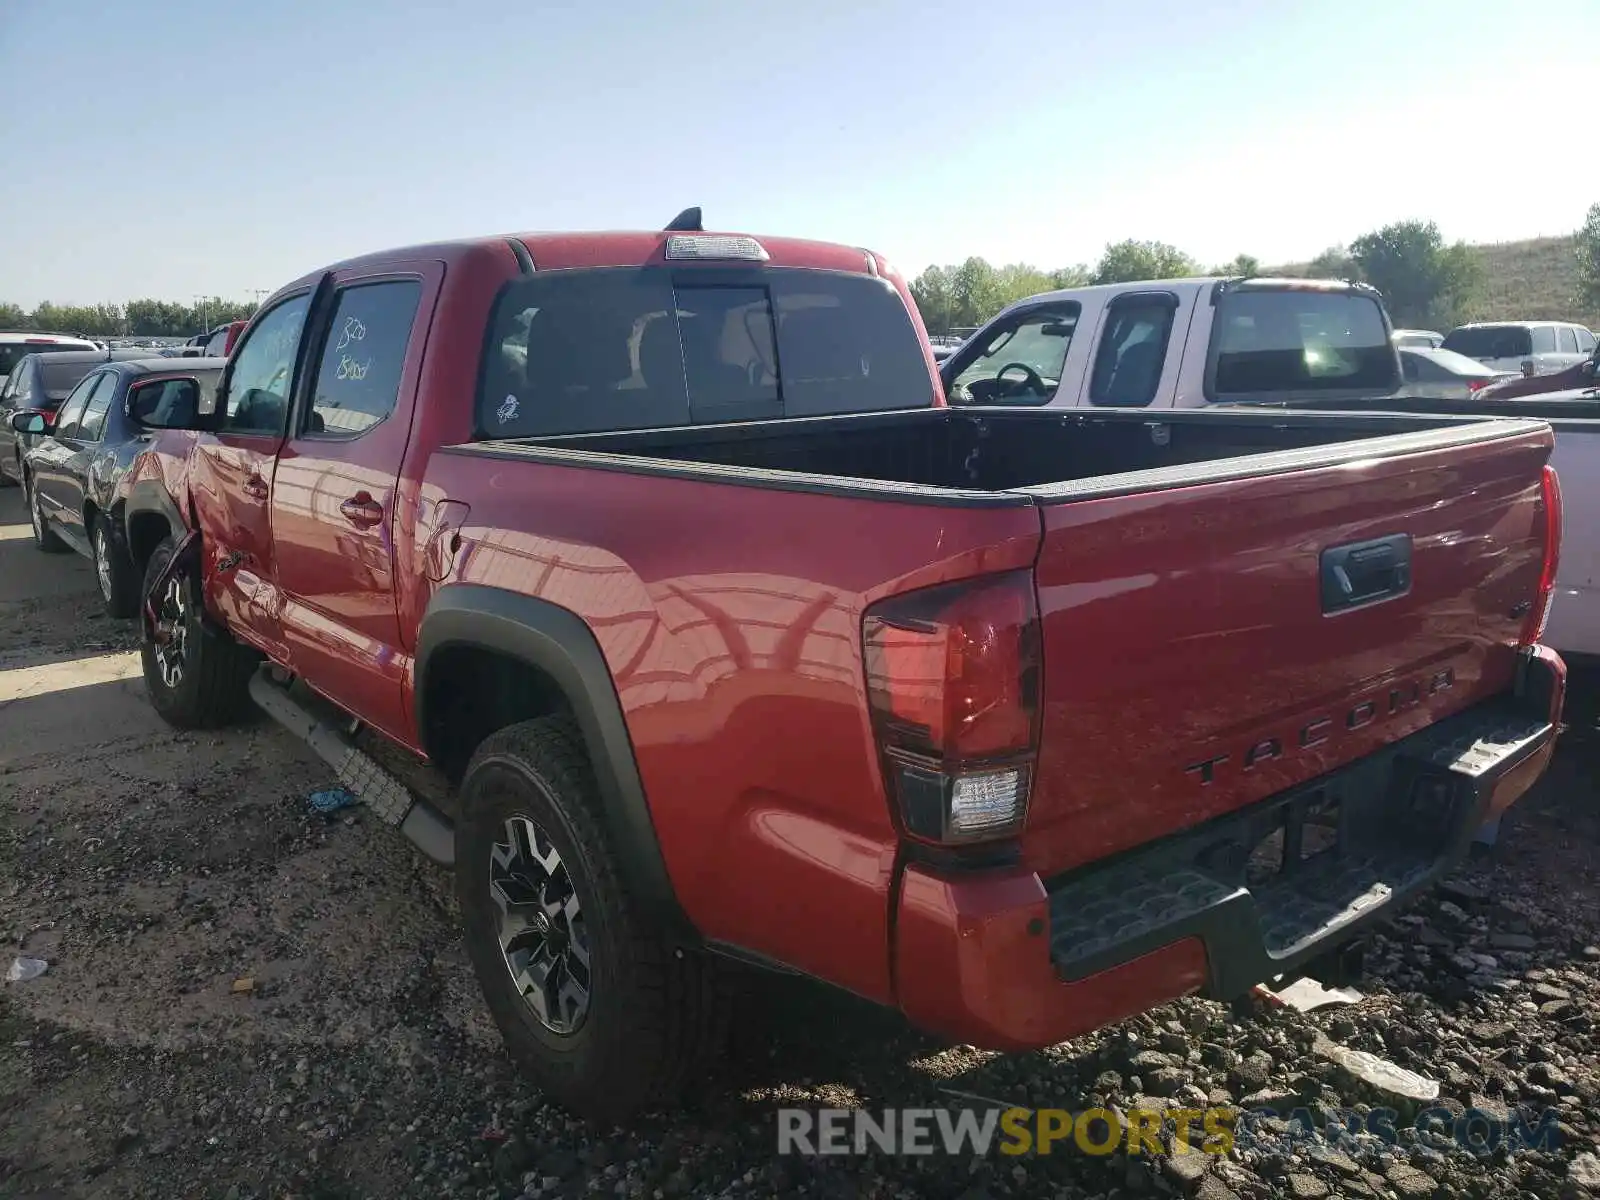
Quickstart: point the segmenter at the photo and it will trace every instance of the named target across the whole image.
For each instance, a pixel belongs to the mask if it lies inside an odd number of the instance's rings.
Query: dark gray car
[[[38,412],[46,417],[45,424],[49,428],[64,400],[85,376],[108,363],[149,357],[147,352],[129,349],[108,351],[76,350],[29,354],[18,359],[0,389],[0,486],[8,486],[21,481],[23,457],[30,445],[29,435],[16,433],[11,421],[12,416],[24,412]]]
[[[151,430],[191,424],[203,395],[215,389],[225,362],[214,358],[146,358],[104,363],[84,377],[61,404],[52,427],[44,429],[42,413],[24,412],[11,417],[12,430],[35,438],[23,461],[23,478],[36,545],[46,551],[74,550],[93,561],[108,614],[118,618],[135,615],[139,588],[120,517],[122,476],[150,440]]]

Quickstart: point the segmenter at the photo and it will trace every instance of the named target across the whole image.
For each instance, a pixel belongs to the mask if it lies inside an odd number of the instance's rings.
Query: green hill
[[[1574,237],[1569,235],[1473,246],[1483,264],[1483,286],[1468,315],[1473,320],[1553,319],[1577,320],[1600,333],[1600,311],[1584,311],[1575,299],[1578,281]],[[1289,274],[1305,274],[1308,265],[1301,263],[1269,270]]]
[[[1474,312],[1475,319],[1577,319],[1593,329],[1600,328],[1600,311],[1581,312],[1575,299],[1578,283],[1574,237],[1566,236],[1475,246],[1484,264],[1484,285]]]

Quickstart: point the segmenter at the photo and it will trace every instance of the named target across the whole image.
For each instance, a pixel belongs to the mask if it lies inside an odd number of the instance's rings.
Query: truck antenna
[[[665,232],[703,232],[702,213],[700,207],[692,207],[684,210],[673,219],[665,228]]]

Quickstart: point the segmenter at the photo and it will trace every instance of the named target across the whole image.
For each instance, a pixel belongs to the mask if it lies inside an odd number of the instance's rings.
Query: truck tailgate
[[[1023,848],[1030,866],[1047,877],[1194,826],[1310,780],[1512,686],[1517,644],[1541,574],[1544,533],[1541,476],[1553,444],[1549,431],[1523,428],[1465,444],[1386,457],[1376,442],[1373,457],[1350,463],[1043,505],[1044,536],[1037,568],[1044,664],[1040,757]],[[1339,608],[1343,581],[1378,598]],[[1392,573],[1409,551],[1408,573]]]

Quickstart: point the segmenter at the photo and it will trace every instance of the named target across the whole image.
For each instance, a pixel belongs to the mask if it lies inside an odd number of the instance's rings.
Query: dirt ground
[[[1590,1027],[1600,981],[1600,890],[1593,874],[1598,774],[1592,680],[1580,682],[1556,768],[1504,829],[1500,845],[1467,867],[1453,898],[1427,901],[1375,943],[1367,1000],[1351,1008],[1240,1017],[1221,1006],[1194,1000],[1044,1053],[1006,1058],[932,1044],[890,1016],[804,984],[751,980],[733,1054],[685,1106],[626,1131],[592,1131],[548,1105],[510,1067],[477,993],[455,926],[447,878],[357,808],[330,818],[309,812],[306,795],[333,782],[323,764],[264,719],[215,735],[178,735],[157,719],[143,697],[133,627],[101,616],[89,565],[71,554],[43,555],[31,544],[18,490],[0,490],[0,968],[18,954],[48,961],[44,976],[0,986],[0,1197],[679,1196],[683,1195],[982,1196],[1468,1196],[1582,1194],[1600,1127],[1600,1044]],[[1512,1158],[1388,1151],[1247,1153],[1199,1166],[1115,1158],[778,1160],[774,1115],[779,1106],[961,1104],[946,1088],[1002,1102],[1084,1107],[1091,1097],[1126,1105],[1160,1096],[1227,1104],[1263,1094],[1351,1100],[1307,1055],[1313,1034],[1331,1035],[1440,1078],[1454,1103],[1555,1107],[1563,1121],[1564,1145]]]

